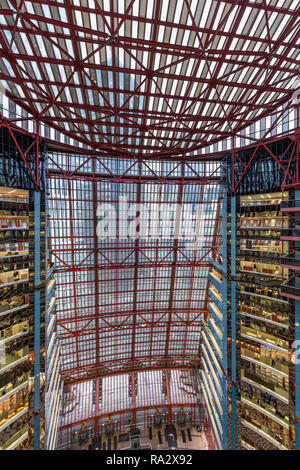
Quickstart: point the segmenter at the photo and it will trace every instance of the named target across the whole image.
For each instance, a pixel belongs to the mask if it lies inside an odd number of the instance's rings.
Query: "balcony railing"
[[[289,444],[289,442],[284,440],[284,438],[274,433],[265,426],[263,424],[260,428],[249,421],[244,417],[243,416],[241,422],[245,425],[249,427],[251,429],[255,431],[274,445],[280,449],[284,450],[288,450]]]
[[[2,450],[11,450],[18,446],[21,442],[27,438],[28,434],[28,425],[25,425],[24,427],[20,429],[17,433],[10,437],[0,448]]]
[[[274,420],[284,427],[288,429],[289,425],[289,419],[288,415],[283,417],[278,415],[270,405],[258,399],[254,399],[253,397],[250,397],[244,392],[241,393],[242,402],[251,407],[252,405],[255,410],[256,410]]]
[[[281,375],[286,375],[284,376],[288,377],[289,371],[289,367],[287,364],[283,364],[270,358],[266,357],[265,358],[262,354],[254,353],[254,352],[244,348],[241,348],[241,352],[242,360],[244,355],[245,359],[251,361],[249,362],[257,363],[257,365],[260,365],[265,366],[270,369],[274,369],[276,371]]]
[[[285,403],[288,403],[289,398],[289,394],[287,390],[285,390],[281,387],[257,375],[251,373],[246,370],[242,369],[241,372],[241,378],[246,380],[247,382],[247,379],[251,381],[253,385],[259,387],[257,388],[262,388],[269,393],[280,399]]]

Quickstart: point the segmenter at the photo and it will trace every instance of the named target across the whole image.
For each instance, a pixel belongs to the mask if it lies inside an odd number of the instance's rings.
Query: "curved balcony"
[[[279,386],[266,380],[243,369],[241,369],[241,379],[247,383],[256,387],[261,390],[266,392],[282,401],[283,403],[288,404],[289,402],[289,394],[287,390],[285,390]]]
[[[14,449],[24,441],[28,436],[28,425],[25,425],[24,427],[15,434],[8,439],[5,443],[1,445],[0,449],[3,450],[12,450]]]
[[[261,429],[256,426],[245,419],[243,417],[241,420],[242,424],[243,424],[259,434],[264,438],[266,439],[275,446],[279,448],[281,450],[288,450],[289,443],[284,441],[280,442],[276,439],[274,434],[270,431],[269,432],[265,429]]]
[[[241,358],[256,365],[261,366],[280,375],[281,375],[286,378],[288,378],[289,374],[289,369],[288,365],[280,363],[279,361],[275,361],[270,358],[264,357],[262,355],[258,355],[258,353],[255,353],[244,348],[242,348],[241,351]]]
[[[241,398],[241,402],[249,406],[254,408],[257,411],[263,414],[276,422],[282,426],[287,429],[289,429],[289,418],[287,417],[283,417],[285,418],[280,417],[275,413],[273,408],[269,405],[265,403],[261,402],[259,404],[259,401],[249,397],[243,392],[242,393]]]
[[[284,352],[288,352],[289,344],[288,346],[288,341],[283,340],[275,336],[273,336],[267,333],[263,332],[245,326],[241,326],[241,337],[258,342],[265,345],[279,350]]]

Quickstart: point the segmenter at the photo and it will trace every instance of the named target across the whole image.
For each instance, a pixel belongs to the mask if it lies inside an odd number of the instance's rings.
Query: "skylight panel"
[[[110,46],[106,46],[104,49],[106,53],[106,60],[108,65],[112,65],[112,47]]]
[[[180,111],[182,105],[182,101],[180,100],[178,100],[175,112],[175,114],[178,114]],[[183,96],[182,93],[181,96]]]
[[[198,82],[194,82],[191,89],[190,93],[190,97],[195,97],[195,93],[198,86]]]
[[[170,39],[169,43],[170,42],[172,44],[176,44],[176,39],[178,30],[176,29],[178,28],[172,28],[172,33]]]
[[[17,84],[15,84],[15,86],[21,98],[25,98],[25,95],[21,87]]]
[[[294,0],[290,6],[289,9],[294,10],[296,10],[299,5],[299,0]]]
[[[24,47],[28,54],[33,55],[33,52],[29,42],[25,33],[21,32],[20,34]]]
[[[138,22],[136,21],[132,21],[132,37],[134,38],[138,38]]]
[[[42,81],[42,79],[39,69],[38,64],[35,62],[31,62],[31,65],[35,75],[37,79]]]
[[[188,81],[184,81],[181,88],[180,95],[182,97],[184,96],[189,82]]]
[[[158,35],[157,41],[159,42],[163,42],[164,36],[165,27],[163,26],[159,26]]]
[[[215,20],[213,26],[213,27],[216,31],[218,28],[218,26],[221,22],[223,17],[223,13],[225,8],[225,3],[218,3],[217,6],[217,12]]]
[[[167,18],[168,9],[169,3],[165,1],[163,1],[161,7],[161,13],[160,20],[163,22],[165,22]]]
[[[218,62],[214,61],[210,61],[209,66],[209,72],[212,76],[218,64]]]
[[[246,8],[239,23],[238,27],[236,31],[236,34],[239,35],[243,33],[243,31],[245,35],[244,28],[247,22],[248,23],[251,18],[251,15],[253,11],[253,9],[249,7],[246,7]]]
[[[10,45],[11,44],[12,36],[11,32],[7,30],[6,30],[5,34],[6,34],[5,40],[6,38],[7,45]],[[18,51],[17,48],[15,40],[12,44],[12,52],[16,52]]]
[[[223,76],[227,67],[227,64],[225,63],[223,63],[220,69],[218,76],[221,77]]]
[[[232,101],[235,94],[237,90],[235,89],[237,88],[233,88],[230,93],[227,99],[227,101],[230,101],[228,102]]]
[[[196,75],[197,78],[200,78],[202,74],[206,63],[205,60],[201,60],[199,65],[198,68]]]
[[[39,113],[41,113],[42,109],[41,105],[39,104],[41,103],[36,102],[35,105]]]
[[[182,44],[183,46],[187,46],[189,42],[190,32],[189,30],[186,30],[184,33],[182,40]]]
[[[173,105],[174,99],[168,99],[168,104],[170,109],[171,107],[171,110]]]
[[[206,26],[207,20],[212,7],[212,1],[210,0],[205,0],[204,5],[200,19],[199,26],[199,28],[205,28]],[[195,3],[195,9],[196,7],[197,6],[199,9],[199,4],[196,5],[196,2]],[[193,14],[194,17],[195,13],[195,11]],[[193,4],[192,5],[193,7]]]
[[[176,24],[179,24],[183,8],[184,8],[185,0],[177,0],[177,2],[175,10],[175,14],[173,22]]]
[[[149,67],[148,66],[148,61],[149,53],[145,51],[144,53],[143,51],[142,59],[142,63],[145,68]]]
[[[152,19],[153,15],[154,0],[147,0],[147,7],[146,14],[146,18],[151,19]]]
[[[76,24],[81,27],[83,27],[82,15],[81,11],[75,10],[75,12]]]
[[[155,55],[154,66],[154,70],[158,70],[160,61],[160,55],[158,54]]]
[[[68,103],[72,103],[72,100],[70,92],[69,87],[65,87],[64,91],[66,96],[66,98]]]
[[[164,98],[163,97],[159,99],[158,104],[158,111],[161,112],[163,107],[164,102]]]
[[[52,92],[54,97],[57,95],[58,95],[58,87],[55,85],[51,85]]]
[[[91,29],[95,30],[96,31],[98,30],[97,21],[97,19],[96,14],[92,13],[90,13],[90,17]]]
[[[51,17],[52,19],[52,15],[49,7],[47,4],[43,4],[42,7],[45,17],[46,18],[50,19]]]
[[[60,63],[58,66],[62,80],[63,84],[64,83],[68,80],[67,79],[64,66],[63,67]]]
[[[173,96],[175,96],[176,89],[178,81],[176,80],[171,81],[173,82],[171,92],[170,94]]]
[[[33,14],[35,13],[33,8],[32,3],[31,1],[25,1],[25,4],[27,12]]]
[[[260,12],[256,15],[256,19],[249,33],[249,37],[254,36],[255,36],[255,34],[259,25],[260,25],[264,16],[264,11],[258,11]],[[264,22],[265,24],[265,21]]]
[[[195,48],[199,48],[200,46],[200,42],[197,35],[196,34],[194,41],[193,47]]]
[[[124,14],[125,10],[125,1],[123,0],[118,0],[118,11],[120,14]]]
[[[180,76],[182,67],[183,67],[183,62],[182,62],[180,63],[179,63],[176,65],[175,74],[176,75]]]
[[[139,0],[135,0],[132,7],[132,15],[135,16],[139,16]]]
[[[190,59],[187,70],[186,71],[186,76],[189,77],[191,76],[193,68],[194,68],[194,65],[196,61],[195,59]]]
[[[85,42],[80,42],[79,45],[80,43],[81,55],[81,59],[84,60],[87,56],[87,51]]]
[[[166,56],[165,65],[166,66],[172,63],[173,61],[173,56],[169,54]]]
[[[150,97],[149,102],[149,109],[152,110],[153,108],[154,98],[152,97]]]
[[[233,38],[230,44],[230,45],[229,49],[233,51],[237,50],[236,49],[236,46],[239,41],[239,39],[237,38]],[[222,38],[224,41],[222,41],[222,45],[221,47],[223,46],[223,42],[225,41],[225,37],[223,36]],[[231,54],[229,53],[226,55],[231,56]]]
[[[206,103],[203,110],[202,111],[202,115],[205,116],[207,115],[207,111],[210,105],[209,101],[208,103],[207,101]],[[201,106],[202,104],[203,103],[199,103],[198,106],[198,108],[196,114],[198,114]]]
[[[290,18],[286,15],[281,15],[280,21],[276,24],[276,28],[273,34],[272,35],[273,40],[275,41],[279,38],[283,31],[287,23]]]
[[[53,82],[55,82],[55,79],[52,71],[52,67],[47,63],[44,64],[44,65],[46,69],[48,77],[49,80]]]
[[[232,11],[228,17],[223,29],[224,32],[230,32],[231,29],[234,23],[235,17],[237,12],[239,8],[238,6],[235,6]]]
[[[65,8],[60,7],[58,8],[61,19],[61,21],[66,22],[64,23],[68,23],[68,21]]]

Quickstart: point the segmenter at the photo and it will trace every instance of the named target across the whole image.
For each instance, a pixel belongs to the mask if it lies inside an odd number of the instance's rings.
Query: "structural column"
[[[40,205],[41,193],[38,191],[34,191],[34,449],[39,451],[40,445],[40,303],[41,271],[41,266],[40,262],[41,254],[41,242],[40,231],[41,227],[40,220]]]

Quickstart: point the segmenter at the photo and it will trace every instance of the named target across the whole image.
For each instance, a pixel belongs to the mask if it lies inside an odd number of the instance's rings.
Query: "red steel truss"
[[[199,355],[201,316],[206,310],[208,259],[216,249],[215,242],[215,226],[218,219],[217,209],[220,193],[220,164],[216,162],[162,162],[158,165],[144,160],[113,161],[97,158],[70,155],[50,154],[49,162],[50,203],[53,215],[50,221],[52,246],[51,253],[56,262],[58,299],[57,315],[62,345],[62,374],[67,381],[80,381],[94,377],[134,370],[168,367],[175,368],[192,367],[199,363]],[[145,240],[141,238],[125,241],[121,239],[102,241],[97,238],[97,207],[102,203],[109,203],[117,206],[121,195],[128,197],[128,204],[145,203],[164,206],[174,203],[199,211],[199,233],[197,250],[186,249],[186,241],[172,237]]]
[[[278,142],[282,142],[283,139],[277,137],[273,139],[269,139],[268,141],[258,140],[256,146],[245,148],[251,150],[247,163],[244,163],[239,156],[239,152],[245,149],[232,149],[231,153],[232,169],[232,194],[234,194],[244,177],[256,156],[263,150],[274,159],[278,166],[284,173],[284,178],[281,186],[283,191],[284,190],[292,188],[296,189],[300,187],[300,129],[299,127],[290,135],[286,136],[287,143],[285,149],[280,156],[274,154],[272,150],[272,144]],[[235,162],[238,162],[242,167],[242,171],[236,176],[235,166]],[[290,174],[293,163],[295,166],[295,175]]]
[[[33,134],[25,131],[14,125],[11,121],[7,119],[0,113],[0,128],[6,128],[8,131],[17,149],[18,153],[20,157],[23,161],[32,180],[37,191],[40,187],[39,174],[40,174],[39,167],[39,160],[40,162],[39,153],[40,141],[38,124],[36,124],[36,132]],[[20,136],[20,133],[28,135],[32,138],[32,142],[24,152],[19,145],[18,136]],[[30,164],[34,161],[34,165]],[[35,151],[31,152],[33,148]]]
[[[71,386],[86,390],[73,414],[64,416],[62,431],[68,432],[67,441],[72,442],[72,428],[90,422],[98,436],[101,425],[120,420],[120,429],[126,429],[125,415],[130,413],[132,425],[144,424],[163,408],[169,423],[174,421],[176,413],[187,412],[195,425],[202,400],[180,395],[179,380],[173,378],[181,371],[190,371],[199,364],[201,318],[207,311],[208,258],[218,251],[219,204],[221,175],[216,156],[191,158],[193,152],[225,139],[243,137],[242,131],[288,102],[299,75],[300,2],[296,0],[279,1],[191,0],[115,0],[2,0],[0,8],[0,84],[8,98],[21,107],[25,114],[14,118],[16,122],[32,118],[36,124],[34,139],[38,160],[40,124],[52,129],[84,145],[80,152],[66,143],[64,153],[50,151],[48,156],[51,220],[51,254],[57,265],[57,322],[61,340],[62,376]],[[189,251],[181,240],[172,238],[101,241],[97,234],[97,208],[102,203],[116,204],[123,195],[139,209],[141,204],[164,205],[175,203],[199,209],[200,236],[197,250]],[[284,185],[300,183],[288,173],[292,160],[299,164],[299,133],[290,135],[292,154],[276,161],[288,176]],[[262,146],[271,153],[269,142],[252,136],[255,146],[238,179],[232,178],[234,193],[256,154]],[[104,381],[110,381],[117,397],[126,391],[122,408],[115,397],[111,408],[106,408],[109,398],[101,402]],[[148,397],[143,395],[143,374],[153,373],[145,389],[151,390]],[[14,140],[15,127],[3,117],[0,125],[6,126]],[[155,390],[160,390],[163,383],[165,399],[162,403]],[[238,150],[232,149],[232,163],[239,159]],[[19,153],[30,171],[26,153]],[[39,185],[37,173],[31,175],[38,189]]]
[[[255,2],[226,0],[179,0],[168,2],[161,0],[138,0],[109,2],[104,0],[79,1],[67,0],[59,2],[52,0],[2,0],[0,11],[0,78],[4,83],[8,96],[38,120],[59,131],[109,155],[123,156],[140,155],[144,157],[181,155],[234,135],[288,100],[299,73],[298,71],[300,6],[298,1]]]

